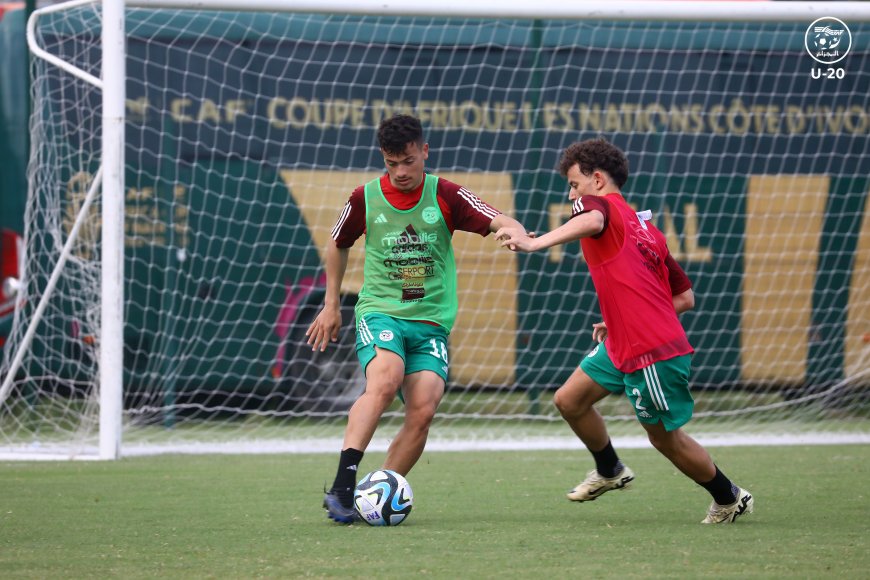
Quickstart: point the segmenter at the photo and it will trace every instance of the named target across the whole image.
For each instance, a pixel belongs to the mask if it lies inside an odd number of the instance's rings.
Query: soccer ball
[[[409,483],[403,476],[391,470],[378,470],[365,475],[357,485],[354,492],[354,506],[361,519],[371,526],[395,526],[405,521],[412,508],[413,502],[413,494]]]

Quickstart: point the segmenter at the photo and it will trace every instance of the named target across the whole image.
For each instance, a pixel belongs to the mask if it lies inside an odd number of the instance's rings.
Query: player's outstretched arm
[[[525,232],[525,230],[521,224],[516,219],[504,214],[498,214],[490,223],[489,228],[491,232],[496,232],[503,228],[513,228]]]
[[[506,236],[514,236],[518,238],[535,238],[535,232],[527,232],[525,228],[515,219],[501,213],[493,219],[489,226],[490,231],[495,233],[496,240],[501,240]],[[510,249],[516,251],[517,247],[511,244]],[[500,244],[503,246],[506,244]]]
[[[524,230],[520,231],[515,228],[506,227],[498,230],[495,235],[500,240],[503,247],[508,247],[516,251],[531,252],[540,250],[582,238],[596,235],[604,229],[605,223],[604,216],[599,210],[593,210],[574,217],[564,224],[553,230],[539,237],[535,238],[527,235]]]
[[[312,350],[325,351],[329,342],[336,342],[341,325],[340,294],[341,284],[346,270],[349,250],[345,248],[338,248],[333,240],[330,240],[326,253],[326,272],[327,278],[325,299],[323,308],[306,331],[307,343],[312,346]]]

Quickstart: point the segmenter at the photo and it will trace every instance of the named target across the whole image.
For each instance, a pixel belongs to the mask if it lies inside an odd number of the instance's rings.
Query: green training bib
[[[454,324],[457,310],[456,271],[451,235],[436,199],[438,177],[426,174],[421,199],[416,206],[408,210],[398,210],[387,201],[380,187],[380,179],[374,179],[365,185],[366,223],[364,282],[356,308],[357,319],[368,313],[375,312],[402,319],[431,321],[442,326],[449,332]]]

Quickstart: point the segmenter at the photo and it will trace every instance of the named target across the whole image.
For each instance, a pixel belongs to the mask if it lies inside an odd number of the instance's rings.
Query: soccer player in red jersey
[[[389,447],[383,467],[406,476],[422,454],[430,426],[445,389],[448,372],[447,339],[457,315],[456,271],[451,240],[456,229],[485,236],[503,227],[523,228],[518,222],[495,209],[462,186],[424,171],[429,151],[419,119],[408,115],[396,115],[381,122],[377,136],[387,173],[354,190],[339,216],[326,252],[327,286],[324,306],[307,331],[308,343],[323,352],[329,342],[337,340],[341,319],[339,292],[351,246],[365,233],[364,283],[355,309],[357,328],[356,352],[366,375],[366,389],[350,409],[336,477],[323,503],[331,519],[343,523],[354,522],[353,496],[358,466],[376,430],[380,418],[399,392],[405,404],[405,420]]]
[[[563,152],[558,169],[568,181],[573,208],[571,220],[548,233],[534,239],[520,228],[508,226],[495,233],[501,244],[526,253],[579,239],[598,297],[603,323],[593,324],[593,338],[597,344],[554,396],[554,402],[565,420],[593,455],[597,467],[567,495],[572,501],[591,501],[610,490],[626,488],[634,479],[634,472],[620,461],[612,446],[604,421],[593,405],[611,393],[624,393],[631,403],[653,446],[681,471],[709,492],[714,499],[702,523],[728,523],[753,510],[753,495],[733,483],[716,466],[705,448],[681,429],[692,417],[694,402],[689,390],[689,375],[693,350],[677,315],[694,307],[694,296],[690,280],[669,253],[664,235],[650,222],[651,212],[635,212],[619,192],[628,179],[628,162],[622,151],[602,138],[573,143]]]

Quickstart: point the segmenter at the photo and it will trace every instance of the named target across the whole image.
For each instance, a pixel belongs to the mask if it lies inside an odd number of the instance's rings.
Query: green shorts
[[[364,371],[376,354],[375,347],[391,351],[399,355],[405,362],[405,375],[425,370],[434,372],[447,382],[449,366],[447,348],[447,331],[442,327],[421,322],[399,319],[376,313],[370,313],[357,320],[356,339],[356,352]]]
[[[686,424],[692,417],[694,401],[689,390],[689,377],[692,355],[685,355],[658,362],[631,373],[623,373],[614,366],[605,347],[606,341],[594,348],[581,362],[580,368],[596,382],[612,393],[624,393],[634,407],[637,419],[641,422],[649,424],[662,423],[668,431],[672,431]]]

